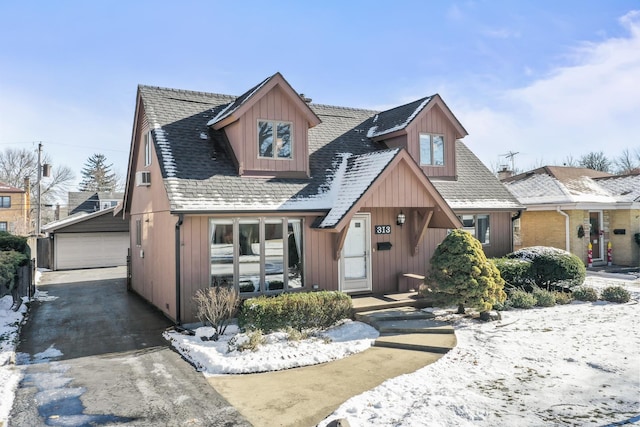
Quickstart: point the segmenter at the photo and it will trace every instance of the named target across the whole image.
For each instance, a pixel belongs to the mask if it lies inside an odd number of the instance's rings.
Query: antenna
[[[515,156],[520,153],[518,152],[516,152],[510,151],[505,154],[499,155],[510,159],[511,163],[511,172],[515,172]]]

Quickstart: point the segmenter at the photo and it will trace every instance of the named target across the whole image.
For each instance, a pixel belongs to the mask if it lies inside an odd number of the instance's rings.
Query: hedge
[[[238,316],[238,326],[244,330],[261,330],[265,333],[292,328],[301,331],[308,329],[323,329],[331,326],[341,319],[350,318],[352,313],[352,304],[351,299],[346,293],[330,291],[323,291],[319,292],[301,292],[281,294],[274,297],[261,296],[248,299],[243,303]]]

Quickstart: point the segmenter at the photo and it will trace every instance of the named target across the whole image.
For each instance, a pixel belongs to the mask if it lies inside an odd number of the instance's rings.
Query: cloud
[[[576,158],[593,151],[603,151],[610,159],[619,156],[625,148],[635,149],[640,146],[640,86],[638,78],[640,74],[640,11],[631,11],[619,19],[620,24],[627,32],[627,36],[606,39],[598,43],[581,43],[572,53],[572,64],[556,68],[546,77],[533,82],[525,87],[509,90],[501,94],[490,107],[473,108],[468,107],[457,113],[471,135],[467,139],[472,148],[487,165],[496,164],[499,155],[509,151],[520,152],[520,157],[516,159],[517,167],[524,170],[541,163],[560,163],[569,156]]]

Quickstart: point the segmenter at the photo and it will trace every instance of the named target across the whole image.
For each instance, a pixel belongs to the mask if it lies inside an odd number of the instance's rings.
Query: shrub
[[[592,287],[585,286],[581,286],[572,290],[572,295],[573,299],[581,301],[598,301],[598,293],[596,289]]]
[[[259,346],[265,342],[265,339],[261,330],[257,329],[244,334],[239,334],[230,339],[228,343],[228,352],[238,351],[240,352],[248,350],[256,351]]]
[[[542,289],[535,287],[532,293],[536,301],[535,305],[541,307],[551,307],[556,305],[556,299],[555,292],[550,291]]]
[[[301,292],[282,294],[273,297],[261,296],[246,300],[242,306],[238,318],[240,328],[249,330],[260,329],[266,333],[281,330],[285,330],[289,327],[301,331],[308,329],[322,329],[327,328],[340,320],[351,316],[352,306],[351,298],[346,293],[329,291],[319,292]]]
[[[10,234],[10,233],[2,231],[4,232],[0,232],[0,251],[15,251],[20,253],[24,255],[26,259],[19,265],[22,266],[27,265],[27,264],[31,257],[31,252],[27,242],[27,238]]]
[[[511,259],[520,259],[531,263],[528,274],[537,286],[546,288],[548,290],[554,285],[571,287],[581,285],[584,281],[586,274],[586,268],[582,261],[575,255],[563,250],[551,247],[538,246],[521,249],[505,256]]]
[[[16,284],[18,267],[26,264],[30,259],[24,254],[14,250],[5,250],[0,252],[0,285],[3,285],[10,290],[13,290]]]
[[[529,287],[535,285],[531,271],[531,262],[527,260],[502,257],[504,258],[498,258],[492,259],[500,272],[502,278],[504,279],[506,288],[518,288]]]
[[[218,341],[219,335],[224,334],[229,322],[235,315],[239,302],[239,297],[237,292],[234,288],[226,286],[217,286],[204,289],[199,289],[196,293],[194,299],[197,305],[197,309],[196,316],[204,323],[209,323],[214,329],[213,340]]]
[[[511,292],[508,299],[510,307],[517,308],[529,309],[533,307],[536,303],[536,299],[533,294],[529,293],[524,290],[520,289],[516,289]]]
[[[504,311],[508,310],[512,308],[511,301],[507,298],[506,300],[502,302],[498,302],[494,303],[493,308],[494,310],[499,311]]]
[[[505,301],[506,295],[503,290],[504,281],[494,263],[486,258],[479,241],[466,232],[458,229],[453,231],[438,245],[431,259],[431,271],[428,276],[430,282],[433,286],[438,300],[442,300],[446,304],[458,304],[458,313],[464,313],[464,306],[468,305],[483,311],[491,309],[494,303]]]
[[[630,299],[630,293],[626,289],[621,286],[617,285],[618,286],[609,286],[603,289],[601,293],[601,298],[606,301],[618,303],[627,303]]]
[[[555,296],[556,304],[563,305],[569,304],[572,300],[572,297],[570,293],[561,291],[555,291],[554,294]]]

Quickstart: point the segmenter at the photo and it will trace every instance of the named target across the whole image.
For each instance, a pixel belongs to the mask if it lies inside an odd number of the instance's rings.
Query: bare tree
[[[563,166],[571,167],[575,167],[579,166],[579,164],[578,160],[573,157],[574,156],[570,154],[566,156],[563,162]]]
[[[592,152],[587,154],[580,157],[579,164],[582,167],[604,172],[611,172],[612,163],[605,155],[602,151],[598,152]]]
[[[615,163],[617,170],[616,172],[619,174],[627,174],[631,173],[640,169],[640,149],[636,149],[634,154],[630,149],[626,148],[619,157],[616,158]]]
[[[33,218],[37,207],[35,203],[37,199],[37,184],[38,168],[37,154],[36,150],[7,148],[0,153],[0,181],[17,188],[24,188],[25,184],[25,178],[29,178],[31,185],[30,190],[30,197],[33,202],[31,205],[31,217]],[[66,200],[66,194],[75,178],[73,171],[68,166],[56,166],[52,167],[52,176],[42,179],[41,184],[41,203],[44,205],[52,205],[60,200]],[[42,163],[52,164],[53,163],[49,155],[46,152],[42,157]],[[43,222],[52,219],[45,216],[46,209],[43,213]]]

